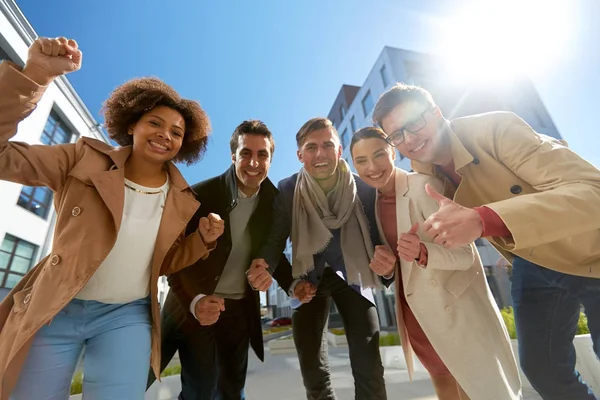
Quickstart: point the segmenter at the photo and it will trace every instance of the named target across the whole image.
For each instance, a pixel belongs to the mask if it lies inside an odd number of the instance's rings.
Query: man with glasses
[[[426,188],[431,197],[437,200],[440,207],[424,224],[424,229],[435,238],[435,242],[448,248],[462,246],[484,236],[512,263],[512,293],[521,367],[534,388],[546,399],[597,399],[575,368],[575,350],[572,342],[577,328],[581,304],[585,309],[596,355],[600,356],[600,236],[600,171],[566,147],[566,143],[536,132],[514,113],[496,112],[470,116],[449,121],[445,119],[428,92],[418,87],[398,83],[379,98],[373,113],[373,120],[388,134],[388,142],[411,160],[414,171],[436,176],[445,181],[445,197],[430,188]]]
[[[264,360],[263,338],[260,317],[260,302],[258,290],[266,290],[271,283],[271,275],[265,274],[250,287],[248,281],[261,267],[249,268],[252,260],[257,254],[267,237],[273,217],[272,204],[277,190],[267,177],[275,145],[271,132],[262,121],[250,120],[239,125],[232,134],[230,144],[232,165],[225,173],[194,185],[193,189],[201,205],[188,227],[188,232],[197,229],[199,218],[218,211],[225,221],[225,232],[217,241],[216,247],[207,258],[168,277],[171,288],[162,311],[162,353],[161,370],[167,366],[175,352],[179,350],[182,389],[178,400],[240,400],[245,398],[244,390],[247,368],[249,345],[253,348],[259,359]],[[276,270],[275,278],[289,285],[292,280],[290,268]],[[286,264],[286,257],[280,252],[277,261]],[[154,380],[154,373],[149,374],[148,388]]]

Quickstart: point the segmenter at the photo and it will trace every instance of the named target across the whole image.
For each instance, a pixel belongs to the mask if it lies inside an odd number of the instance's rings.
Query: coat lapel
[[[193,217],[200,205],[200,203],[187,190],[188,186],[181,174],[173,164],[168,163],[168,171],[170,182],[170,188],[165,203],[156,241],[153,262],[153,273],[159,273],[161,265],[167,253],[171,248],[180,234],[184,232],[188,223]]]
[[[104,171],[90,175],[90,179],[98,192],[104,203],[109,210],[113,219],[115,228],[115,232],[119,232],[124,206],[124,170],[122,169],[113,169],[108,171]]]
[[[410,209],[410,199],[404,195],[408,192],[408,174],[403,170],[396,168],[395,173],[396,205],[397,233],[399,238],[401,234],[408,232],[412,226],[412,223]],[[400,259],[403,284],[406,293],[408,294],[407,289],[413,266],[413,263],[408,263]]]

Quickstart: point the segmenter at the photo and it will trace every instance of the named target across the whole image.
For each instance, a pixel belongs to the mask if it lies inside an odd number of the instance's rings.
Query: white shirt
[[[77,294],[76,298],[84,300],[93,300],[105,303],[116,304],[127,303],[148,296],[151,273],[151,267],[155,244],[166,198],[169,188],[169,179],[159,188],[151,188],[142,186],[125,179],[125,192],[123,213],[120,227],[115,244],[110,252],[83,289]],[[139,193],[148,192],[157,194]]]

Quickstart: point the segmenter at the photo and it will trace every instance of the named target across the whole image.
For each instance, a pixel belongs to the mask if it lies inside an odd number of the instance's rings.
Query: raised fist
[[[199,223],[199,231],[205,244],[213,243],[223,234],[224,230],[224,222],[218,214],[211,213],[206,217],[200,218]]]
[[[30,47],[28,53],[28,59],[23,69],[23,73],[40,85],[48,85],[51,81],[57,77],[80,69],[82,61],[82,53],[78,48],[78,43],[74,40],[62,37],[54,39],[42,38],[36,39]]]

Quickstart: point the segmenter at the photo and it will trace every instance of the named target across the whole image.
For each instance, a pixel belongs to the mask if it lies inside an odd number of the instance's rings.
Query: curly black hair
[[[177,92],[170,86],[157,78],[144,77],[131,80],[116,88],[105,102],[102,109],[105,120],[105,125],[110,137],[121,146],[131,145],[133,141],[132,136],[128,134],[128,128],[135,123],[146,113],[157,106],[166,106],[179,112],[185,120],[185,132],[181,149],[172,161],[177,162],[185,162],[188,166],[200,160],[206,150],[210,129],[210,120],[198,102],[181,98]]]

